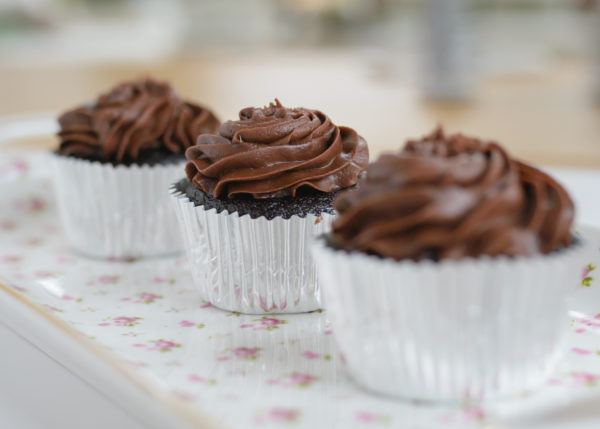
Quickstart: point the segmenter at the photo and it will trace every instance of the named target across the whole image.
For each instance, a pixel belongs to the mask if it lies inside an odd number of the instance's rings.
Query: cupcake
[[[573,203],[564,188],[545,173],[527,164],[512,159],[498,144],[460,135],[447,136],[439,129],[421,140],[409,141],[400,153],[383,155],[368,167],[356,190],[341,193],[334,202],[338,215],[332,226],[332,232],[314,243],[315,256],[339,347],[346,359],[348,372],[360,385],[378,393],[420,400],[453,401],[488,398],[514,393],[540,384],[550,375],[559,360],[564,331],[567,326],[566,296],[576,286],[586,247],[571,234],[574,211]]]
[[[172,221],[174,216],[167,191],[169,185],[178,178],[185,163],[185,150],[192,145],[199,134],[216,131],[220,123],[211,112],[202,106],[180,100],[168,84],[147,78],[136,81],[122,83],[100,96],[93,102],[66,112],[58,118],[60,146],[52,155],[54,181],[61,219],[67,237],[73,248],[84,254],[97,257],[130,258],[168,254],[181,250],[181,242]]]
[[[328,230],[334,212],[333,199],[339,190],[353,186],[369,160],[366,142],[351,128],[337,126],[322,112],[303,108],[285,108],[277,101],[264,108],[245,108],[239,113],[240,120],[224,122],[215,134],[204,134],[198,137],[197,144],[186,151],[187,163],[185,170],[187,178],[176,183],[172,190],[193,276],[202,298],[223,309],[245,313],[284,313],[312,311],[322,307],[322,299],[309,246],[311,238]]]

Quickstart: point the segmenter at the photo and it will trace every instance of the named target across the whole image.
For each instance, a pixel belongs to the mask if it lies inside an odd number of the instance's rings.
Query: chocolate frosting
[[[176,95],[168,83],[147,78],[137,81],[121,83],[109,92],[98,97],[93,104],[78,107],[63,114],[59,118],[60,130],[59,135],[61,142],[58,152],[63,155],[68,155],[105,162],[122,163],[136,162],[142,153],[154,150],[170,153],[181,153],[191,146],[199,134],[213,132],[219,127],[219,122],[212,112],[201,106],[180,100]]]
[[[359,175],[368,163],[368,149],[366,143],[353,129],[334,125],[328,117],[320,111],[301,108],[285,108],[277,100],[264,108],[245,108],[239,113],[240,120],[223,122],[216,134],[205,134],[198,137],[197,144],[186,150],[187,163],[186,170],[188,179],[202,191],[215,197],[225,195],[230,198],[236,195],[251,195],[255,198],[270,198],[295,196],[299,188],[305,187],[324,192],[329,192],[355,185]]]
[[[396,259],[436,259],[470,257],[485,255],[530,255],[550,252],[571,242],[570,230],[574,215],[574,206],[568,194],[554,179],[534,167],[511,159],[498,144],[460,135],[445,136],[441,128],[418,141],[409,141],[400,153],[383,155],[369,167],[357,190],[342,192],[334,204],[340,216],[333,224],[333,235],[337,242],[345,247]]]

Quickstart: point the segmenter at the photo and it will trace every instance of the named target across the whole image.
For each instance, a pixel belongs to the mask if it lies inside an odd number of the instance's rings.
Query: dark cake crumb
[[[215,198],[205,193],[194,185],[187,178],[179,181],[173,186],[175,190],[185,195],[197,206],[204,206],[205,210],[216,209],[218,213],[225,211],[232,213],[238,212],[240,216],[248,214],[252,218],[264,217],[269,220],[279,217],[288,219],[292,216],[304,217],[310,214],[315,216],[319,216],[325,213],[334,214],[333,201],[339,191],[325,193],[309,189],[300,189],[295,197],[270,198],[266,199],[256,199],[251,196],[237,196],[233,198],[221,197]]]
[[[139,155],[135,162],[129,159],[124,159],[123,162],[118,163],[110,161],[107,161],[98,157],[88,157],[73,155],[64,155],[56,152],[57,155],[63,156],[95,162],[99,162],[103,164],[109,164],[114,166],[121,165],[127,166],[136,165],[142,166],[145,165],[151,166],[160,165],[175,165],[186,161],[185,155],[182,153],[174,153],[166,149],[160,148],[155,148],[147,150],[140,151]]]

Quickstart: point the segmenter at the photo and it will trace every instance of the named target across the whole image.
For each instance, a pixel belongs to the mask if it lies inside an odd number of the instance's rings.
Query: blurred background
[[[121,80],[149,75],[170,81],[182,97],[210,106],[222,119],[234,118],[243,106],[266,105],[277,96],[284,105],[317,108],[328,114],[336,124],[352,126],[368,140],[373,154],[399,148],[406,138],[424,135],[439,123],[449,130],[497,140],[522,159],[545,165],[600,167],[600,5],[595,0],[0,0],[0,118],[0,123],[9,124],[21,115],[54,114],[91,99]],[[51,137],[14,141],[14,148],[52,147],[56,143]]]

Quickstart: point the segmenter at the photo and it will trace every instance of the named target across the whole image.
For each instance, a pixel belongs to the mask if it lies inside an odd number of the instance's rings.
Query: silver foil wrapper
[[[304,217],[293,216],[288,219],[279,217],[269,220],[263,217],[255,218],[225,211],[217,213],[216,209],[205,210],[203,206],[195,206],[186,195],[172,188],[176,210],[193,278],[201,297],[218,308],[248,314],[283,313],[295,313],[313,311],[324,307],[310,246],[315,236],[329,231],[333,215],[324,213],[320,216],[308,215]]]
[[[168,190],[170,184],[182,175],[184,164],[147,166],[116,166],[52,154],[50,154],[55,190],[62,226],[70,244],[77,251],[89,256],[104,258],[136,258],[171,254],[183,250],[175,217]]]
[[[453,261],[396,261],[365,254],[331,249],[321,238],[314,246],[314,252],[337,343],[347,363],[347,371],[357,383],[369,390],[386,395],[430,401],[462,401],[472,399],[486,399],[512,394],[541,384],[550,376],[560,359],[565,330],[568,326],[566,298],[580,281],[580,273],[590,249],[580,243],[553,254],[522,258],[484,257]]]

